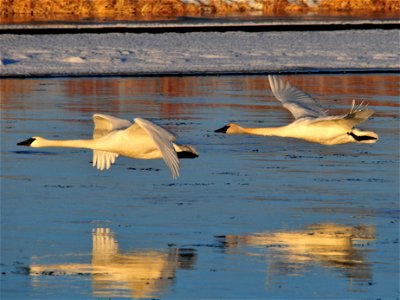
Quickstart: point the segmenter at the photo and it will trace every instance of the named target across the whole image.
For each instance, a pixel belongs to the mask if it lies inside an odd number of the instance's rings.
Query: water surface
[[[399,186],[399,74],[375,74],[286,76],[290,81],[319,100],[321,104],[334,114],[347,113],[353,98],[366,101],[377,113],[359,128],[378,132],[380,140],[374,145],[351,144],[328,147],[299,140],[274,137],[228,136],[214,133],[215,129],[233,121],[248,127],[277,126],[290,122],[293,118],[272,96],[266,76],[107,78],[7,79],[1,80],[1,218],[2,298],[51,299],[56,297],[75,298],[286,298],[395,298],[399,296]],[[131,119],[138,116],[150,119],[177,133],[181,142],[194,145],[201,154],[198,159],[181,161],[181,178],[172,180],[162,160],[136,160],[120,157],[110,170],[101,172],[91,167],[91,152],[83,149],[44,148],[40,149],[17,147],[16,143],[35,135],[58,139],[90,138],[93,127],[91,116],[96,112]]]

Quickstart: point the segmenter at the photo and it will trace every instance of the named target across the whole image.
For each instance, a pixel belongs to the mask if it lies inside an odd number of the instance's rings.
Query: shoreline
[[[0,74],[0,79],[26,79],[30,78],[34,79],[45,78],[81,78],[122,77],[120,78],[129,77],[180,77],[203,76],[247,76],[270,75],[300,75],[304,74],[315,75],[344,74],[400,74],[400,66],[399,68],[373,69],[325,69],[317,70],[307,69],[301,70],[299,69],[273,70],[238,72],[233,71],[231,72],[173,72],[153,73],[149,72],[137,73],[90,73],[68,74],[48,74],[44,73],[30,74],[24,74],[6,75]]]
[[[156,22],[122,22],[88,23],[76,24],[72,23],[46,24],[22,24],[0,25],[0,34],[71,34],[94,33],[102,34],[111,33],[149,33],[156,34],[169,33],[212,32],[228,32],[232,31],[255,32],[290,31],[317,31],[360,30],[369,30],[374,29],[391,30],[400,29],[400,20],[396,19],[380,20],[336,20],[281,20],[259,21],[216,21],[209,20],[203,21],[199,20],[190,22],[178,22],[174,21]]]

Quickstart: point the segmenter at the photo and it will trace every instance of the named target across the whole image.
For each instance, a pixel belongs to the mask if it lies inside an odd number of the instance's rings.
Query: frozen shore
[[[385,70],[392,71],[400,69],[400,57],[399,50],[400,30],[374,30],[263,32],[201,32],[152,34],[144,33],[60,34],[26,35],[6,34],[0,35],[1,63],[0,77],[17,76],[60,76],[103,75],[207,74],[280,72],[315,71],[324,71]]]

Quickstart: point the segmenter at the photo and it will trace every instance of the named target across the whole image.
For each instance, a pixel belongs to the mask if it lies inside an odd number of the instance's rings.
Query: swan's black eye
[[[37,139],[33,138],[30,138],[21,142],[17,143],[18,146],[29,146]]]

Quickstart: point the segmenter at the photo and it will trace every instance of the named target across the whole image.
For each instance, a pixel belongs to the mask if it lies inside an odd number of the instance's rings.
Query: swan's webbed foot
[[[189,151],[179,151],[181,152],[177,152],[177,155],[179,159],[186,158],[188,158],[193,159],[198,157],[199,155],[196,153]]]
[[[373,140],[377,140],[377,137],[372,136],[368,135],[357,135],[353,132],[348,132],[347,134],[351,136],[358,142]]]

